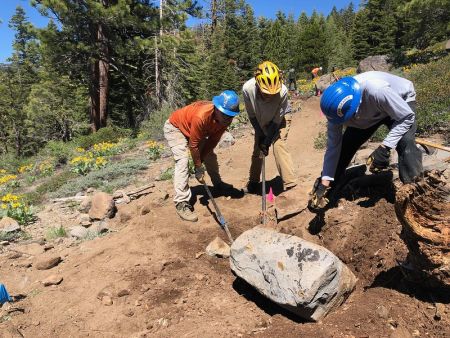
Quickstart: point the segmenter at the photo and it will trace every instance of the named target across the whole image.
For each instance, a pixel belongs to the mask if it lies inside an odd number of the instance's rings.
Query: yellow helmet
[[[255,76],[256,82],[259,88],[263,93],[273,95],[279,93],[281,90],[282,84],[280,78],[279,68],[273,63],[269,61],[265,61],[259,64],[255,72]]]

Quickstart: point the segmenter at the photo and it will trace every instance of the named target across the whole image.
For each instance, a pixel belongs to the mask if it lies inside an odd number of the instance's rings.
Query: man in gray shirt
[[[386,125],[390,131],[379,147],[369,156],[367,163],[371,172],[375,172],[389,168],[390,150],[394,148],[398,151],[400,180],[404,183],[409,183],[422,173],[422,156],[415,143],[415,134],[417,127],[415,116],[416,105],[415,100],[416,95],[412,81],[385,72],[371,71],[351,77],[344,78],[335,83],[325,90],[320,102],[321,108],[328,120],[327,131],[327,145],[321,177],[316,180],[309,204],[310,209],[317,210],[326,206],[328,202],[327,196],[332,188],[336,186],[357,150],[365,143],[382,124]]]

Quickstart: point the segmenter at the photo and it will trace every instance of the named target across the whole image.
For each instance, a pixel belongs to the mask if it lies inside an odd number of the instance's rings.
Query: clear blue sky
[[[293,13],[296,19],[303,10],[309,15],[315,10],[326,15],[330,12],[334,5],[339,9],[347,6],[351,0],[336,0],[332,1],[318,0],[246,0],[253,7],[256,16],[262,16],[270,18],[274,18],[276,12],[281,11],[287,14]],[[24,8],[29,21],[34,25],[38,27],[45,27],[48,21],[45,17],[42,17],[36,9],[30,6],[29,0],[0,0],[0,62],[5,62],[12,52],[12,42],[14,38],[14,32],[8,27],[8,23],[15,11],[15,8],[20,5]],[[199,3],[204,6],[207,6],[207,1],[199,0]],[[188,20],[188,25],[192,25],[197,20]],[[355,6],[359,5],[359,0],[353,1]]]

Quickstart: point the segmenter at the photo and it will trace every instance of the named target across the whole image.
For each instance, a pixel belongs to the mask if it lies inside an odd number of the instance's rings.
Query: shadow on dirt
[[[236,278],[233,283],[233,288],[238,294],[242,296],[248,301],[255,303],[258,307],[269,315],[272,316],[279,314],[289,319],[296,323],[307,323],[308,321],[302,319],[280,306],[272,302],[265,297],[260,294],[249,284],[240,278]]]
[[[416,283],[410,280],[415,277],[411,276],[408,279],[405,275],[406,271],[400,266],[395,266],[386,271],[383,271],[376,276],[372,284],[365,289],[367,289],[379,287],[391,289],[415,298],[421,301],[433,304],[434,303],[439,303],[450,304],[450,293],[448,289],[440,288],[427,288],[426,286],[427,282],[422,279]]]

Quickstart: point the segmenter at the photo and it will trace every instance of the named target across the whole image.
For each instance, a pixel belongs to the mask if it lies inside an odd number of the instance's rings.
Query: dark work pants
[[[416,120],[409,130],[402,137],[397,145],[396,150],[398,154],[398,163],[400,180],[404,183],[410,183],[423,172],[422,159],[422,153],[417,147],[415,141],[415,133],[417,129]],[[395,121],[388,117],[369,128],[365,129],[360,129],[352,127],[347,127],[343,135],[342,146],[340,156],[335,174],[336,186],[342,177],[346,169],[356,152],[375,132],[382,124],[386,125],[390,130]],[[409,102],[408,104],[415,113],[416,110],[416,102]]]
[[[289,83],[288,86],[288,90],[292,90],[291,87],[292,89],[291,85],[293,84],[294,90],[297,90],[297,87],[295,79],[289,79],[288,82]]]

